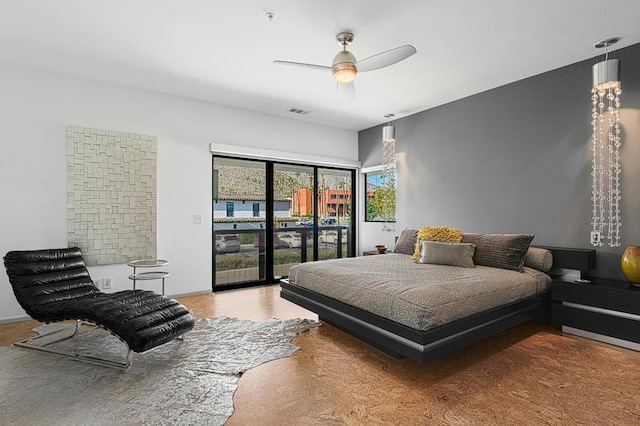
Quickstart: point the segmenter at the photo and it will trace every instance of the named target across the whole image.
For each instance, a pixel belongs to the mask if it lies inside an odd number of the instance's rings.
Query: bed
[[[533,318],[541,317],[549,310],[551,277],[547,272],[524,265],[518,271],[482,265],[482,259],[472,267],[417,263],[408,254],[390,253],[388,254],[305,263],[291,268],[289,277],[281,282],[281,296],[318,314],[321,320],[339,328],[396,358],[408,357],[418,362],[422,362],[443,356]],[[549,264],[547,270],[583,270],[585,250],[546,248],[543,250],[553,257],[553,265]],[[528,242],[523,250],[527,253],[542,248],[528,249]]]

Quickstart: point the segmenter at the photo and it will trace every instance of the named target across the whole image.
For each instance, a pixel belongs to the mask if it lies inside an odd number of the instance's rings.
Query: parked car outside
[[[319,243],[337,244],[338,240],[338,236],[337,231],[324,231],[319,237]]]
[[[329,217],[331,218],[326,218],[322,220],[321,224],[324,225],[336,225],[337,223],[337,222],[336,218],[335,218]]]
[[[296,248],[302,247],[301,246],[301,238],[299,234],[281,234],[279,237],[281,247]]]
[[[216,253],[236,253],[240,251],[241,245],[238,235],[232,234],[228,235],[224,235],[216,234]]]
[[[313,227],[313,221],[307,220],[303,220],[296,222],[296,225],[300,227],[309,228]]]

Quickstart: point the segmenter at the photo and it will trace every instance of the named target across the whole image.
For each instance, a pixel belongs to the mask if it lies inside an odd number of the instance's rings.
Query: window
[[[253,205],[253,217],[260,217],[260,203],[258,202],[254,202]]]
[[[232,202],[226,202],[226,216],[229,217],[234,217],[234,203]]]
[[[385,176],[382,171],[374,171],[376,172],[365,173],[364,177],[365,181],[365,221],[372,222],[395,222],[396,218],[396,194],[395,175]]]

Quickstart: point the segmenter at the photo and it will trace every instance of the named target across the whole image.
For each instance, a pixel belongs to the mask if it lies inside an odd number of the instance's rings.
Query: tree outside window
[[[386,175],[382,171],[378,172],[365,173],[365,221],[374,222],[395,222],[396,218],[396,178],[395,174]]]

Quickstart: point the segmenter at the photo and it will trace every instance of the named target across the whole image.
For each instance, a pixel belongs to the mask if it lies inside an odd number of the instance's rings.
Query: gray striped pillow
[[[532,234],[476,234],[464,233],[462,243],[471,243],[476,245],[475,252],[473,258],[474,264],[523,272],[522,268],[528,248],[534,237]]]
[[[551,251],[547,249],[536,247],[530,247],[525,255],[524,266],[536,269],[544,272],[548,272],[551,268],[553,264],[553,256]]]

